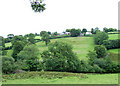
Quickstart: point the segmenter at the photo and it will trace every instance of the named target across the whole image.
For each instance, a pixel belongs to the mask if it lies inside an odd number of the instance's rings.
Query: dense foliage
[[[30,32],[28,39],[28,40],[31,44],[35,44],[35,38],[34,40],[35,36],[35,35],[31,33]]]
[[[113,32],[117,31],[117,29],[111,28],[105,28],[107,27],[103,28],[103,31],[107,33],[109,32]]]
[[[79,60],[77,56],[72,50],[73,49],[72,46],[67,43],[59,41],[54,42],[49,45],[47,44],[50,42],[50,38],[51,39],[69,37],[71,37],[69,36],[75,37],[80,35],[81,31],[80,29],[67,29],[66,31],[71,33],[71,35],[66,34],[60,35],[59,36],[57,32],[51,34],[51,32],[42,31],[40,32],[40,36],[43,38],[38,40],[39,41],[45,41],[46,45],[48,45],[48,50],[41,52],[41,56],[39,50],[36,45],[35,42],[35,37],[36,35],[39,36],[39,34],[33,34],[31,33],[24,36],[21,35],[12,37],[13,38],[9,38],[12,44],[12,46],[6,47],[5,46],[5,40],[7,39],[2,38],[3,43],[0,43],[0,48],[2,51],[2,53],[0,54],[6,55],[6,50],[13,49],[12,57],[8,58],[9,57],[4,57],[3,60],[4,60],[3,65],[4,65],[3,69],[3,73],[14,73],[17,66],[17,69],[20,69],[28,71],[38,71],[42,70],[49,71],[60,71],[69,72],[88,73],[107,73],[120,72],[120,65],[118,65],[114,63],[111,60],[108,53],[107,53],[106,49],[120,48],[120,41],[119,39],[115,40],[107,40],[108,38],[108,34],[104,32],[100,32],[99,29],[100,28],[95,28],[94,30],[93,28],[94,40],[97,45],[96,47],[95,45],[94,51],[90,51],[87,56],[88,58],[88,60]],[[83,28],[82,33],[84,33],[87,31],[84,29]],[[7,64],[9,66],[5,68],[4,68]]]
[[[42,12],[46,9],[45,6],[47,4],[43,4],[43,0],[35,0],[37,1],[31,0],[30,4],[31,3],[32,10],[34,10],[34,12]]]
[[[97,55],[97,58],[102,58],[106,57],[107,53],[107,52],[106,48],[102,45],[97,45],[97,47],[96,45],[94,49]]]
[[[87,29],[83,28],[82,31],[83,34],[86,35]]]
[[[2,72],[7,74],[10,73],[14,73],[15,72],[17,68],[15,62],[14,63],[14,58],[5,56],[2,56]]]
[[[107,56],[103,58],[98,58],[96,52],[92,51],[91,51],[88,53],[89,63],[93,68],[94,69],[93,72],[100,73],[115,73],[118,72],[116,73],[120,72],[120,65],[116,64],[108,57]]]
[[[74,28],[70,30],[71,36],[74,37],[80,36],[81,30],[79,29],[74,29]]]
[[[18,54],[18,59],[23,61],[26,65],[23,66],[24,71],[25,70],[36,71],[38,69],[39,69],[40,66],[38,65],[40,65],[38,55],[40,54],[38,49],[37,46],[33,45],[28,45],[30,46],[25,46],[23,50],[19,52],[21,53]]]
[[[45,31],[41,31],[40,34],[40,36],[42,36],[46,33],[48,32]]]
[[[13,46],[13,51],[12,56],[15,60],[16,62],[17,60],[17,54],[24,48],[25,44],[24,42],[20,41],[16,41]]]
[[[108,34],[104,32],[97,32],[94,36],[94,40],[95,44],[100,45],[102,45],[104,40],[107,40],[108,38]]]
[[[96,29],[92,28],[91,29],[91,33],[94,34],[95,34],[100,31],[98,27],[94,28]]]
[[[117,40],[105,40],[103,41],[103,45],[108,49],[113,49],[120,48],[120,39],[115,39]]]
[[[50,37],[48,33],[47,32],[42,35],[42,40],[45,41],[46,47],[50,41]]]
[[[76,55],[74,54],[76,53],[73,53],[71,45],[68,44],[63,42],[53,42],[55,43],[50,43],[52,44],[48,46],[48,51],[44,51],[41,56],[43,59],[45,67],[45,70],[60,71],[68,71],[75,72],[79,65],[77,64],[79,64],[79,60],[78,60]]]

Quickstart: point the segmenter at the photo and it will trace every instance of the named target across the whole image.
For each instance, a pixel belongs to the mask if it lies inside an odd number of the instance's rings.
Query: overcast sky
[[[118,28],[118,1],[120,0],[45,0],[44,2],[46,5],[46,9],[44,12],[40,13],[36,13],[31,9],[30,5],[29,0],[1,0],[0,5],[0,35],[6,37],[8,33],[9,34],[11,33],[17,35],[17,34],[21,34],[23,35],[29,33],[38,33],[43,30],[54,32],[56,31],[58,32],[62,32],[66,30],[64,29],[71,28],[78,28],[82,29],[85,28],[89,30],[92,28],[99,27],[102,31],[102,28],[106,27],[111,28],[109,27]]]

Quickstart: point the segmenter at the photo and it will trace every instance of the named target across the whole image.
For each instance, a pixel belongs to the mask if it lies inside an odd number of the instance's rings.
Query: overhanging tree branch
[[[46,9],[45,6],[46,4],[43,3],[44,0],[30,0],[31,6],[33,11],[34,9],[34,12],[42,12]]]

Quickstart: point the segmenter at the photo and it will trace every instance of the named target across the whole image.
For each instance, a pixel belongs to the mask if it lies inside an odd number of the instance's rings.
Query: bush
[[[103,72],[106,73],[119,73],[120,71],[120,66],[112,62],[110,58],[108,57],[104,59],[96,59],[94,62],[94,64],[98,65],[102,70],[103,68]]]
[[[103,71],[104,70],[97,65],[95,63],[93,66],[93,71],[94,69],[95,73],[102,73]]]
[[[103,49],[99,49],[100,47],[99,46],[102,46],[101,45],[97,46],[96,50],[99,50],[97,52],[91,51],[89,51],[88,55],[87,55],[89,59],[88,62],[88,64],[83,63],[85,64],[83,65],[81,63],[80,66],[81,67],[81,64],[83,67],[82,68],[84,68],[85,71],[83,72],[88,72],[103,73],[119,73],[120,71],[120,65],[113,63],[113,62],[109,56],[107,54],[107,57],[105,53],[105,56],[103,51],[106,49],[101,50]],[[91,65],[92,66],[87,66],[87,65]],[[100,58],[103,57],[104,56],[104,58]],[[99,59],[98,57],[99,55]],[[91,69],[92,67],[92,71]],[[98,52],[100,53],[97,53]]]
[[[4,56],[2,58],[2,72],[7,74],[10,73],[14,73],[15,72],[17,68],[13,58],[12,57],[8,57]]]
[[[120,48],[120,39],[115,39],[117,40],[105,40],[103,41],[103,45],[108,49],[113,49]]]
[[[12,56],[15,60],[16,62],[18,58],[17,59],[17,55],[22,49],[23,51],[23,49],[25,45],[26,44],[22,41],[16,41],[15,43],[14,41],[13,49]]]
[[[100,45],[102,45],[104,40],[107,40],[108,38],[108,34],[104,32],[97,32],[94,36],[94,40],[95,44]]]
[[[51,43],[48,47],[48,51],[44,51],[41,56],[43,59],[45,66],[46,69],[44,70],[57,71],[61,71],[74,72],[76,71],[79,65],[79,61],[76,55],[74,54],[76,53],[73,53],[71,45],[68,44],[63,42],[53,42],[55,43]]]
[[[77,72],[84,73],[88,73],[95,72],[93,69],[93,68],[87,61],[81,60],[79,64],[79,66]]]
[[[88,52],[87,56],[89,60],[88,59],[89,64],[93,66],[94,62],[94,61],[97,57],[97,55],[95,51],[89,51],[89,54]]]
[[[36,71],[39,65],[39,60],[38,55],[40,54],[38,49],[37,46],[36,47],[33,43],[32,45],[26,46],[25,46],[23,50],[19,52],[21,53],[18,54],[18,59],[23,60],[23,62],[26,62],[23,64],[26,64],[26,67],[25,65],[23,69],[32,71]]]
[[[2,50],[2,54],[3,56],[7,55],[7,51],[6,50]]]
[[[105,47],[102,45],[97,45],[94,49],[96,53],[98,58],[103,58],[107,55],[107,51]]]

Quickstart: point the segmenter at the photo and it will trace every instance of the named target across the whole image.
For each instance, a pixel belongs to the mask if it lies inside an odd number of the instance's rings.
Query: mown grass
[[[80,59],[86,59],[86,58],[88,51],[93,50],[93,49],[95,45],[93,39],[93,37],[71,37],[67,38],[63,38],[55,39],[51,39],[51,43],[57,41],[61,41],[66,42],[72,45],[73,46],[73,50],[77,55],[79,58]],[[36,45],[40,48],[38,49],[42,52],[45,50],[47,50],[47,47],[44,42],[41,41],[41,42],[36,43]]]
[[[40,76],[34,78],[22,79],[18,79],[10,80],[10,79],[5,81],[5,82],[2,83],[5,84],[118,84],[118,74],[84,74],[88,77],[73,76],[65,76],[61,78],[43,78]],[[54,71],[53,74],[55,73],[56,74]],[[81,73],[80,75],[82,75]]]

